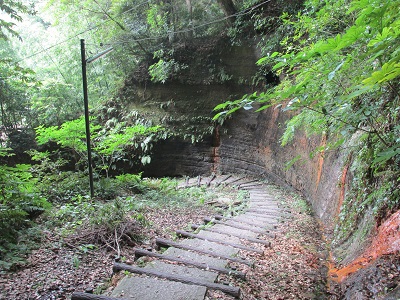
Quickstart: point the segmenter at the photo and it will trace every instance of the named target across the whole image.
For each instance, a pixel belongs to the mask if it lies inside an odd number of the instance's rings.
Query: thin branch
[[[114,22],[124,31],[126,31],[125,27],[119,22],[112,17],[106,10],[102,8],[100,4],[95,0],[93,0],[99,7],[102,11],[108,18]]]
[[[114,231],[115,235],[115,241],[117,248],[117,257],[120,257],[120,250],[119,241],[118,243],[119,238],[117,234],[117,230],[116,227]]]
[[[388,83],[389,86],[395,94],[400,98],[400,94],[398,90],[389,82]]]
[[[362,113],[366,118],[371,127],[373,128],[375,133],[377,136],[385,146],[389,147],[389,145],[383,138],[379,132],[375,127],[371,119],[367,116],[366,116],[365,112],[362,112]]]
[[[308,106],[302,106],[302,107],[310,110],[320,114],[332,117],[334,119],[347,125],[349,125],[353,127],[357,130],[358,130],[371,134],[377,133],[372,131],[371,131],[358,127],[360,126],[355,126],[355,125],[349,122],[345,121],[342,119],[332,115],[331,113],[327,112],[325,113],[323,112]]]

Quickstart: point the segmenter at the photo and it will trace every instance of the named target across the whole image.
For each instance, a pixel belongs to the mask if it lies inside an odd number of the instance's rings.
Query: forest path
[[[122,299],[135,299],[148,300],[152,299],[175,300],[201,300],[205,298],[207,289],[221,291],[235,298],[240,298],[240,288],[231,284],[228,279],[238,277],[245,280],[246,274],[235,270],[237,265],[256,266],[257,262],[243,257],[244,253],[254,253],[262,255],[267,248],[271,246],[270,239],[274,237],[274,232],[277,224],[290,217],[290,213],[280,206],[275,198],[268,192],[268,187],[259,181],[241,177],[227,175],[227,176],[203,178],[198,177],[186,181],[180,188],[203,185],[210,186],[226,185],[249,192],[249,198],[241,214],[234,216],[213,216],[204,219],[206,226],[192,225],[193,232],[178,230],[175,235],[185,238],[177,241],[156,238],[157,250],[136,249],[135,256],[142,259],[136,260],[136,266],[116,262],[113,268],[114,272],[123,270],[126,274],[109,296],[102,296],[83,293],[76,293],[72,294],[72,300],[93,299],[99,300]],[[215,283],[221,273],[225,278],[224,283]]]

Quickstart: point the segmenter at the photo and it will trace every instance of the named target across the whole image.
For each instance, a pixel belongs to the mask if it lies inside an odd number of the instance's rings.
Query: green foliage
[[[352,180],[351,187],[346,195],[346,199],[343,203],[335,231],[334,243],[339,244],[349,239],[354,239],[353,233],[356,228],[355,224],[359,224],[364,214],[370,214],[378,218],[384,218],[388,212],[398,209],[399,201],[398,171],[394,168],[387,167],[383,172],[374,172],[372,160],[376,155],[377,150],[372,145],[378,142],[376,138],[361,139],[363,144],[353,152],[354,157],[352,160],[350,169],[353,175]],[[370,220],[370,224],[362,230],[373,230],[374,224]],[[399,158],[395,161],[398,165]]]
[[[140,123],[131,126],[127,126],[122,122],[116,123],[115,126],[104,128],[96,123],[92,117],[90,126],[91,136],[93,143],[92,149],[98,172],[105,171],[107,178],[111,168],[115,168],[115,163],[125,159],[125,156],[128,152],[135,153],[140,157],[142,165],[150,162],[150,158],[149,154],[152,148],[152,143],[160,139],[165,139],[168,135],[162,127],[158,126],[148,126]],[[86,159],[86,143],[85,122],[83,116],[81,118],[63,123],[60,127],[56,126],[49,127],[39,126],[36,130],[37,137],[36,138],[38,144],[43,145],[51,141],[55,142],[63,148],[70,150],[74,155],[78,167],[81,161]]]
[[[2,127],[3,134],[9,135],[30,125],[31,120],[32,122],[29,100],[27,97],[27,90],[32,87],[36,86],[33,70],[23,67],[16,61],[17,55],[10,39],[17,37],[21,38],[15,29],[16,22],[21,22],[23,14],[33,13],[33,3],[29,4],[25,2],[9,0],[5,0],[0,2],[0,97],[0,124]]]
[[[16,233],[18,236],[18,242],[8,240],[4,244],[3,241],[0,245],[0,251],[1,255],[0,260],[0,270],[12,270],[19,266],[22,266],[26,264],[26,258],[33,249],[37,249],[42,237],[42,228],[39,226],[31,226],[33,227],[21,228]]]
[[[45,198],[41,197],[37,188],[37,180],[34,179],[29,171],[30,165],[17,165],[14,167],[0,165],[0,250],[0,260],[2,260],[6,255],[18,242],[18,231],[29,225],[30,219],[37,216],[51,207]],[[5,157],[10,155],[7,149],[0,148],[0,157]]]
[[[168,26],[169,13],[167,9],[167,4],[163,3],[165,2],[161,2],[158,4],[153,4],[147,11],[147,24],[148,22],[150,28],[149,29],[156,34],[164,34],[169,31]]]
[[[160,82],[165,83],[165,82],[173,71],[175,70],[176,72],[175,64],[176,64],[175,60],[165,61],[161,59],[156,63],[154,64],[149,67],[149,73],[151,76],[151,80],[155,82]]]
[[[36,122],[33,124],[37,126],[42,125],[51,126],[60,125],[67,120],[73,119],[77,111],[81,110],[81,106],[75,101],[70,101],[74,98],[73,91],[73,87],[71,84],[67,84],[53,78],[42,81],[40,86],[32,92],[31,99],[31,106],[36,116]]]
[[[48,222],[47,227],[57,227],[61,229],[59,233],[63,236],[73,232],[86,221],[87,221],[90,215],[94,213],[100,204],[98,205],[89,199],[89,197],[83,197],[79,195],[71,198],[68,202],[58,206],[50,212],[47,216]]]
[[[72,260],[72,264],[74,267],[74,268],[78,269],[80,265],[81,261],[80,260],[77,256],[73,256]]]
[[[29,100],[27,97],[27,90],[37,85],[34,76],[34,72],[30,69],[21,67],[21,65],[13,62],[15,58],[15,52],[12,48],[10,42],[0,40],[0,105],[1,109],[0,114],[0,124],[3,126],[7,133],[14,131],[18,128],[23,128],[32,122]]]
[[[39,145],[43,145],[51,141],[55,142],[64,148],[68,148],[74,151],[81,156],[83,156],[83,154],[86,150],[85,120],[83,116],[75,120],[70,121],[63,123],[60,127],[56,126],[46,127],[42,125],[36,128],[36,140]],[[101,127],[101,126],[93,124],[93,117],[90,128],[91,132],[98,131]]]
[[[11,209],[15,212],[22,212],[22,216],[29,214],[34,214],[50,207],[49,203],[43,198],[38,195],[36,187],[37,182],[32,176],[30,172],[30,165],[19,164],[14,167],[11,167],[3,165],[0,166],[0,197],[2,208],[6,207]],[[9,156],[7,149],[0,148],[0,156]]]
[[[0,4],[0,10],[2,13],[0,20],[0,39],[8,40],[8,36],[16,37],[20,37],[18,33],[13,28],[16,24],[13,22],[21,22],[22,20],[21,14],[26,13],[32,13],[32,11],[27,5],[20,1],[10,0],[3,0]],[[33,7],[33,2],[32,5]]]
[[[286,1],[278,0],[265,2],[256,0],[246,0],[242,1],[236,1],[239,13],[232,27],[228,29],[228,36],[231,38],[232,44],[237,45],[243,44],[249,36],[253,34],[257,35],[257,38],[260,39],[259,48],[265,53],[279,45],[280,39],[291,34],[288,30],[288,28],[282,28],[278,27],[282,24],[280,17],[282,12],[286,12],[290,14],[296,14],[302,7],[303,1]]]
[[[149,72],[152,81],[165,83],[167,79],[171,77],[178,72],[183,69],[188,67],[185,65],[179,64],[176,60],[172,58],[173,54],[173,50],[166,53],[162,49],[154,52],[154,58],[159,58],[158,62],[155,63],[149,67]]]
[[[86,195],[88,191],[89,183],[88,175],[82,172],[62,171],[58,171],[53,173],[48,170],[47,172],[39,176],[40,173],[34,173],[40,180],[37,185],[37,188],[40,190],[41,194],[46,195],[49,201],[53,203],[65,203],[76,197],[80,195]]]
[[[86,237],[85,243],[80,247],[81,251],[87,251],[87,245],[103,245],[105,240],[108,246],[115,242],[115,234],[128,234],[131,239],[138,239],[141,233],[136,231],[138,224],[144,225],[148,224],[142,212],[146,212],[150,208],[154,208],[159,209],[165,207],[173,207],[173,208],[197,205],[201,205],[199,199],[203,197],[210,199],[215,196],[212,192],[197,188],[176,190],[177,181],[172,179],[142,179],[140,174],[125,174],[114,178],[108,178],[108,189],[114,190],[114,198],[108,201],[87,197],[77,196],[72,198],[69,202],[56,206],[43,218],[45,222],[44,226],[61,237],[66,237],[84,232],[91,232]],[[104,193],[110,193],[106,189]]]
[[[142,193],[146,190],[146,186],[143,184],[142,179],[142,174],[124,174],[116,176],[116,181],[119,188],[123,191],[124,191],[128,193]]]
[[[80,72],[76,72],[80,67],[79,41],[77,37],[85,39],[88,58],[110,46],[114,46],[113,52],[88,66],[88,87],[90,103],[96,106],[114,95],[119,89],[124,81],[141,62],[148,59],[153,53],[161,49],[167,52],[174,49],[173,42],[214,33],[219,33],[225,26],[224,22],[210,22],[223,16],[218,4],[205,0],[191,1],[190,5],[184,1],[150,1],[146,2],[138,0],[127,1],[123,0],[113,1],[106,0],[90,1],[58,1],[48,0],[46,5],[40,7],[35,16],[27,16],[21,26],[21,37],[25,43],[16,43],[14,47],[22,57],[32,57],[24,60],[25,65],[31,67],[43,82],[43,86],[30,92],[32,98],[34,111],[42,125],[58,125],[77,116],[80,112],[82,85]],[[162,59],[152,68],[153,77],[162,81],[164,77],[159,75],[175,70],[178,64],[168,59]],[[207,23],[207,26],[195,26]]]
[[[149,155],[156,140],[166,138],[165,131],[161,126],[147,126],[142,124],[138,124],[133,126],[127,126],[123,123],[118,123],[116,127],[106,131],[100,131],[95,134],[93,139],[94,143],[93,150],[100,159],[101,163],[101,169],[105,171],[108,178],[109,170],[115,166],[114,164],[120,160],[124,160],[127,153],[135,153],[140,158],[140,162],[144,165],[151,162],[151,160]]]
[[[90,218],[90,223],[96,226],[106,226],[108,230],[112,230],[124,222],[127,214],[131,208],[127,206],[121,198],[116,198],[115,200],[100,207],[100,209],[96,210],[94,216]]]
[[[213,118],[214,121],[218,121],[221,124],[223,124],[223,121],[232,114],[242,108],[246,110],[252,110],[253,108],[253,103],[257,101],[258,101],[260,95],[257,95],[257,92],[254,93],[250,95],[245,95],[240,99],[232,101],[228,101],[224,103],[218,105],[213,109],[216,111],[220,111]]]

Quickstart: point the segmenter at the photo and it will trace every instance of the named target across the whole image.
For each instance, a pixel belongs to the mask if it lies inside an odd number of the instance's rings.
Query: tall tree
[[[233,23],[236,19],[235,13],[236,15],[237,11],[237,10],[232,0],[217,0],[217,1],[221,8],[224,12],[225,16],[228,17],[229,22]]]
[[[30,8],[18,1],[8,0],[0,1],[0,9],[3,13],[0,19],[0,124],[3,128],[3,131],[9,136],[12,132],[25,125],[29,120],[29,110],[28,99],[26,91],[28,86],[33,83],[33,71],[22,67],[16,62],[16,55],[14,47],[11,44],[9,39],[13,37],[21,39],[20,35],[14,28],[16,24],[14,22],[18,22],[22,21],[21,15],[25,13],[31,13]]]
[[[190,37],[193,36],[193,10],[192,1],[190,0],[186,0],[186,3],[189,16],[189,24],[192,29],[189,33]]]
[[[7,40],[10,35],[15,37],[19,37],[19,34],[12,28],[17,24],[13,23],[16,21],[18,22],[22,21],[21,14],[25,13],[29,13],[30,11],[29,7],[25,5],[19,1],[9,0],[2,0],[0,3],[0,9],[5,15],[0,17],[0,39],[4,39]],[[10,20],[6,20],[4,16],[8,16]]]

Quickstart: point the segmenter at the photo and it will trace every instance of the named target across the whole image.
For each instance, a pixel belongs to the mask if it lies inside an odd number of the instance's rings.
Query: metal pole
[[[89,58],[86,60],[87,64],[88,64],[95,61],[105,55],[112,51],[113,51],[113,47],[111,47],[107,49],[90,58]]]
[[[93,173],[92,164],[91,148],[90,131],[89,113],[88,100],[87,82],[86,67],[87,64],[85,50],[85,43],[84,39],[81,39],[81,49],[82,71],[83,88],[84,102],[85,116],[86,134],[87,152],[88,160],[89,176],[90,190],[90,194],[93,199],[94,196]]]

